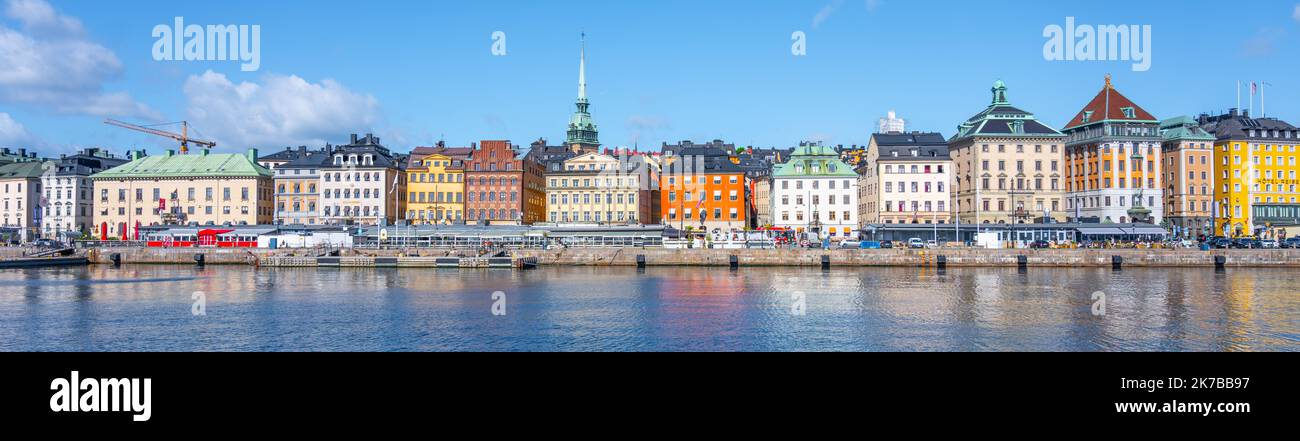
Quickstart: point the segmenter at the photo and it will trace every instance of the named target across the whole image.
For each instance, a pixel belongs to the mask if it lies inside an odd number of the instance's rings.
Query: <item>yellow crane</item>
[[[104,123],[110,125],[172,139],[180,142],[180,152],[183,154],[188,153],[188,147],[191,143],[204,148],[212,148],[216,146],[215,142],[206,141],[190,138],[188,135],[188,123],[181,120],[182,130],[180,134],[124,122],[112,119],[106,119]]]

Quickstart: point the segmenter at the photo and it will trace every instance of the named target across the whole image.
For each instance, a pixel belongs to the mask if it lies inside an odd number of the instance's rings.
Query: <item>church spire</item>
[[[566,142],[570,149],[578,153],[596,151],[599,145],[597,128],[588,110],[589,106],[586,91],[585,60],[585,32],[581,37],[580,46],[580,56],[578,97],[576,101],[576,110],[571,118],[568,128]]]
[[[583,33],[581,37],[580,60],[579,80],[578,99],[584,101],[586,100],[586,91],[585,68],[585,33]]]

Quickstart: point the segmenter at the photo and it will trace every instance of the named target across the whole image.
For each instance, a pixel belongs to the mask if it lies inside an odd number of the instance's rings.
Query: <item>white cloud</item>
[[[1262,28],[1253,37],[1245,41],[1242,45],[1242,55],[1249,57],[1267,57],[1273,55],[1276,50],[1277,42],[1285,38],[1287,34],[1285,30],[1274,28]]]
[[[820,24],[830,17],[840,6],[844,0],[836,0],[831,3],[824,6],[816,13],[812,20],[812,26],[814,29],[818,28]]]
[[[124,66],[112,51],[86,38],[81,22],[77,19],[60,15],[44,0],[8,0],[5,15],[21,23],[23,30],[19,31],[0,24],[0,103],[23,104],[59,113],[104,116],[158,118],[157,113],[124,92],[105,92],[104,84],[121,76]]]
[[[7,113],[0,112],[0,145],[7,147],[19,145],[32,142],[34,138],[26,129],[24,126],[16,121]]]
[[[865,0],[866,7],[869,12],[874,12],[877,8],[883,4],[883,0]]]
[[[352,92],[334,80],[326,79],[318,83],[311,83],[297,76],[267,75],[261,84],[250,82],[233,83],[225,75],[208,71],[201,75],[193,75],[188,78],[183,88],[187,103],[187,119],[203,133],[218,142],[219,147],[234,148],[260,147],[265,148],[293,145],[318,145],[328,141],[337,142],[340,135],[372,129],[379,118],[380,107],[377,99],[370,95]]]
[[[50,33],[70,35],[80,35],[84,33],[84,29],[80,20],[72,17],[61,16],[47,3],[43,0],[9,0],[5,12],[6,16],[22,22],[26,30],[39,33]]]
[[[631,138],[628,140],[634,145],[639,145],[639,142],[648,134],[664,131],[671,128],[671,124],[667,119],[657,116],[634,115],[626,119],[625,126],[630,132]]]
[[[1300,21],[1300,4],[1296,4],[1293,14],[1293,18],[1298,21]]]

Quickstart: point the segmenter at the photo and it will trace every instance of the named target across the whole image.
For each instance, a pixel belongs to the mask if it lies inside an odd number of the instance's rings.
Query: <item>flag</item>
[[[1255,82],[1251,82],[1251,94],[1253,95],[1257,93],[1258,84]]]

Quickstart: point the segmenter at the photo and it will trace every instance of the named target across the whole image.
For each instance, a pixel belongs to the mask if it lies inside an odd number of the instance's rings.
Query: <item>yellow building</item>
[[[407,184],[408,197],[406,219],[413,224],[441,224],[462,223],[464,218],[465,179],[464,181],[465,162],[473,150],[469,148],[448,148],[441,145],[434,147],[418,147],[413,150],[407,172]]]
[[[1272,118],[1253,118],[1234,109],[1229,114],[1212,117],[1204,114],[1199,121],[1204,129],[1214,135],[1215,234],[1230,237],[1254,236],[1264,238],[1293,237],[1300,233],[1300,196],[1297,192],[1299,170],[1297,149],[1300,145],[1300,130],[1288,123]]]
[[[273,219],[274,190],[271,172],[258,164],[256,150],[249,150],[248,154],[211,154],[204,150],[193,154],[177,155],[170,151],[161,156],[143,156],[138,152],[132,154],[132,162],[92,175],[96,237],[131,240],[139,237],[139,227],[155,225],[247,225],[270,224]]]
[[[564,161],[559,171],[548,171],[546,175],[547,221],[554,223],[589,223],[622,225],[655,223],[658,219],[658,185],[659,166],[655,160],[645,155],[632,155],[619,158],[597,153],[586,153]]]

